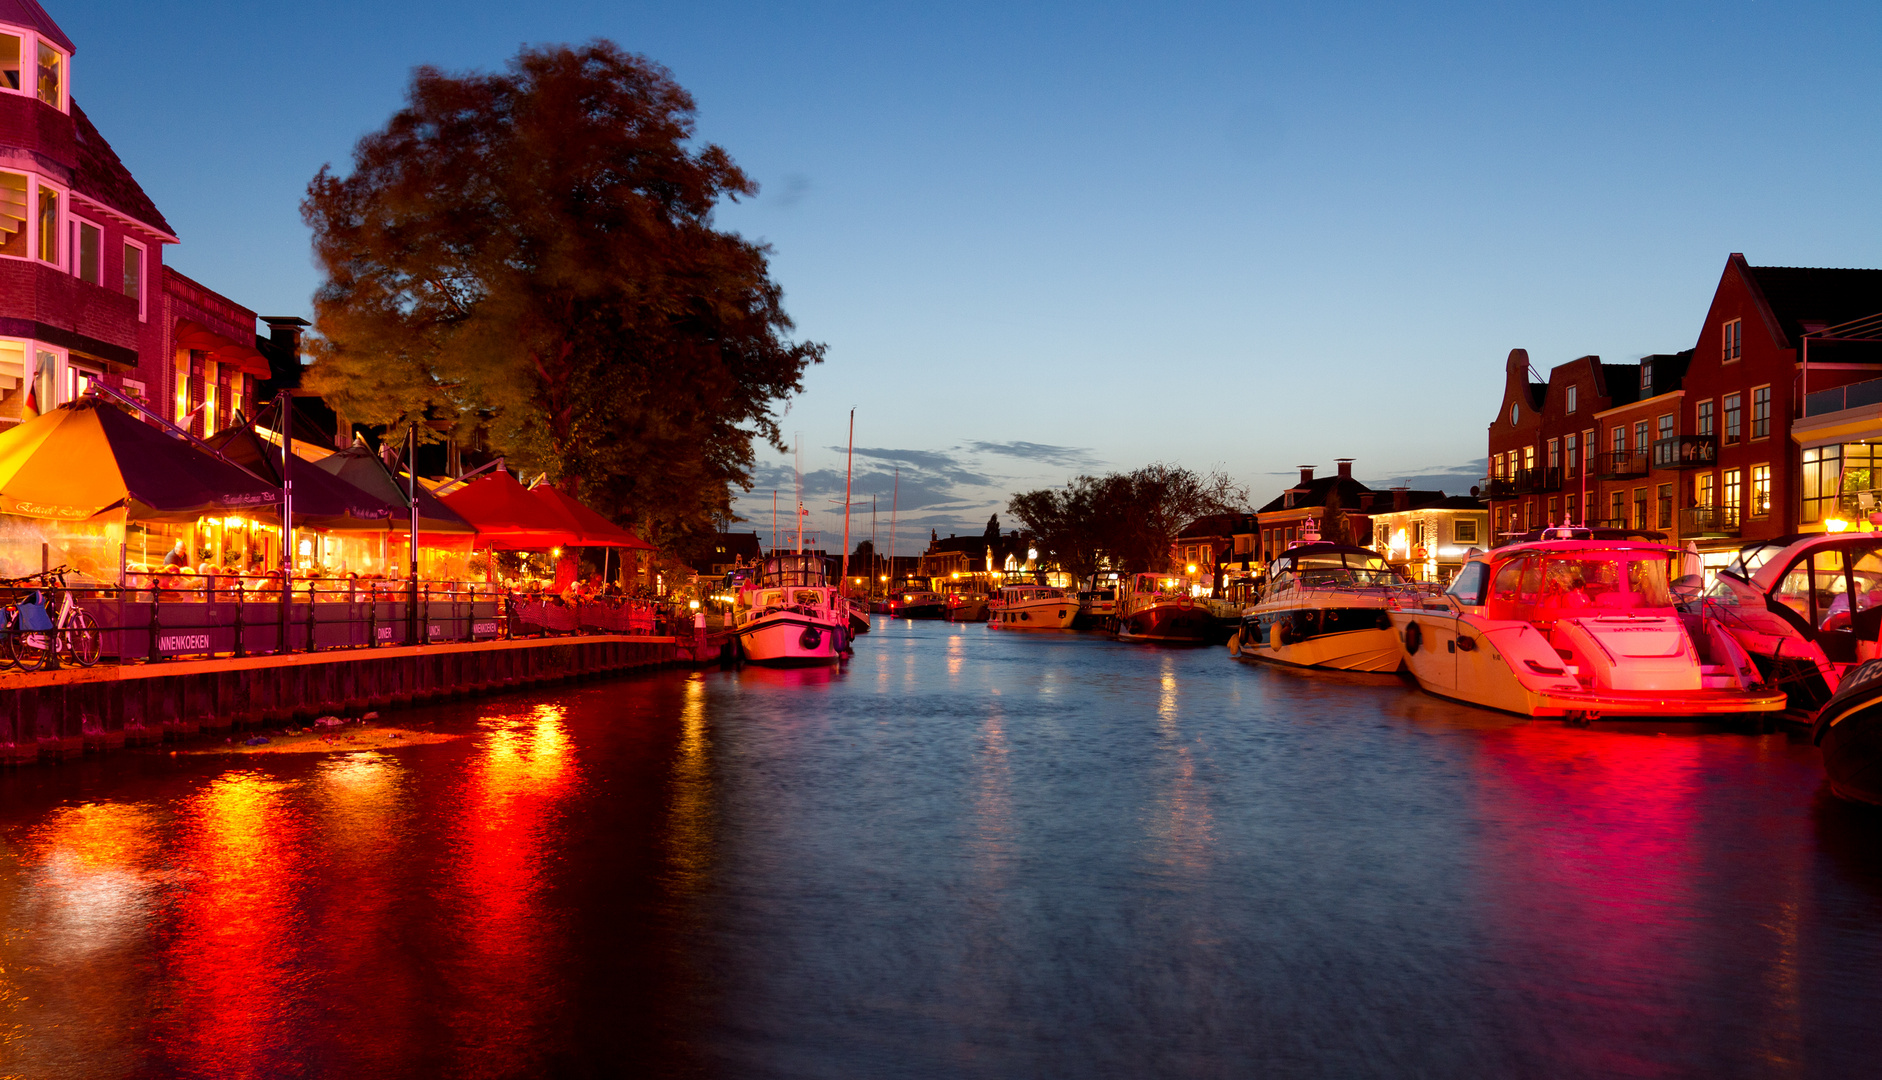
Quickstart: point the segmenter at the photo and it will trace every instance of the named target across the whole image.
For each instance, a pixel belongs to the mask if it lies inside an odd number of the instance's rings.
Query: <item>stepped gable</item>
[[[1754,280],[1786,338],[1787,347],[1797,347],[1802,333],[1882,313],[1882,269],[1859,269],[1747,266]]]
[[[175,235],[173,229],[74,99],[71,108],[76,127],[76,137],[79,153],[74,185],[80,192],[171,236]],[[9,0],[0,0],[1,10]]]
[[[76,47],[36,0],[0,0],[0,22],[31,28],[50,39],[68,53],[76,53]]]

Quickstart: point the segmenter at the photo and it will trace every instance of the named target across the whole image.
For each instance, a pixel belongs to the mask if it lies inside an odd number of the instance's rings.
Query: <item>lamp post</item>
[[[416,421],[408,429],[408,443],[406,457],[408,477],[409,533],[409,580],[407,602],[408,639],[414,646],[421,643],[418,634],[419,627],[418,544],[418,505],[416,501]]]
[[[282,455],[281,481],[282,485],[281,519],[282,523],[282,545],[279,624],[279,653],[292,652],[289,631],[292,597],[292,575],[294,559],[294,546],[292,516],[292,449],[293,427],[292,390],[283,389],[277,392],[276,399],[278,405]]]

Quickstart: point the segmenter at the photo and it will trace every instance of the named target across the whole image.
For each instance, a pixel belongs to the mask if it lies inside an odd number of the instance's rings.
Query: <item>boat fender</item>
[[[1238,628],[1230,637],[1227,644],[1229,654],[1233,657],[1238,657],[1241,652],[1241,630]]]
[[[807,627],[800,636],[800,646],[807,650],[815,650],[822,642],[822,633],[816,627]]]
[[[1289,628],[1285,621],[1278,620],[1271,626],[1270,635],[1270,648],[1278,649],[1291,644],[1292,638]]]
[[[1408,622],[1403,633],[1403,640],[1405,649],[1408,654],[1415,654],[1420,650],[1422,642],[1422,628],[1415,622]]]
[[[1391,626],[1389,615],[1382,610],[1377,617],[1377,625],[1379,630],[1389,630]]]

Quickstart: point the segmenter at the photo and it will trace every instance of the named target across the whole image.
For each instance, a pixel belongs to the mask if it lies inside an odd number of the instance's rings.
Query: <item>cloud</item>
[[[979,453],[988,453],[1075,469],[1090,468],[1103,463],[1086,448],[1059,446],[1021,441],[1005,442],[972,442],[967,444],[969,449]]]
[[[780,190],[770,200],[780,208],[788,209],[797,206],[811,190],[812,184],[809,177],[800,173],[791,173],[784,176]]]
[[[1471,487],[1478,485],[1487,472],[1487,459],[1481,458],[1473,461],[1451,466],[1428,466],[1421,471],[1393,477],[1386,481],[1368,485],[1377,488],[1401,485],[1420,490],[1440,489],[1451,495],[1467,495]]]

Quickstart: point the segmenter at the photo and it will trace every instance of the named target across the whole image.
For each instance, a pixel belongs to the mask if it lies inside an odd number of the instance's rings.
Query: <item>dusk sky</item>
[[[44,0],[76,45],[73,92],[181,235],[169,263],[262,314],[307,313],[317,279],[297,202],[323,162],[346,168],[354,142],[400,107],[411,68],[497,69],[523,45],[610,38],[667,66],[699,102],[699,137],[724,146],[764,187],[757,199],[723,210],[720,225],[775,245],[773,268],[802,336],[830,346],[782,423],[802,438],[814,522],[837,547],[846,413],[855,406],[860,536],[877,493],[886,535],[892,467],[902,466],[902,552],[918,551],[928,529],[976,532],[1011,491],[1159,460],[1232,472],[1264,502],[1302,465],[1353,456],[1360,479],[1466,490],[1478,475],[1508,349],[1526,347],[1539,370],[1593,352],[1611,363],[1691,347],[1729,252],[1761,265],[1882,266],[1881,4],[1869,3],[1464,4],[808,5],[575,3],[77,4]],[[769,453],[745,512],[767,533],[773,487],[791,501],[790,458]]]

